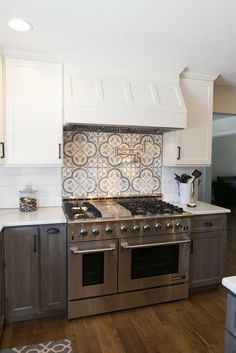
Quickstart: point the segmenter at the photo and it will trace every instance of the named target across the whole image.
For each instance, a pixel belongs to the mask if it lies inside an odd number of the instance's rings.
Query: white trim
[[[185,70],[181,75],[180,77],[182,78],[186,78],[200,80],[208,81],[212,81],[216,80],[219,76],[220,75],[219,73],[215,74],[208,74],[196,72],[188,70]]]
[[[3,47],[2,52],[3,55],[10,58],[30,60],[37,61],[43,61],[55,63],[63,63],[62,56],[46,54],[41,53],[18,51],[11,49],[7,49]]]

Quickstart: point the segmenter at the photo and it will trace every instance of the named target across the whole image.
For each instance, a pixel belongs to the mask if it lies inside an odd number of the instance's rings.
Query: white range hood
[[[64,98],[64,122],[67,129],[106,130],[107,131],[116,130],[129,132],[134,131],[160,132],[185,128],[187,121],[187,112],[181,91],[179,81],[179,76],[183,72],[183,68],[170,67],[162,67],[150,64],[128,63],[109,61],[96,61],[89,59],[80,59],[73,63],[65,63],[64,68],[64,81],[65,85]]]

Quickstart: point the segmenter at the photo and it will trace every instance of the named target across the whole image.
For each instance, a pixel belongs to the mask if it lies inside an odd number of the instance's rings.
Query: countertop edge
[[[23,213],[17,209],[0,209],[0,231],[7,227],[22,226],[26,226],[56,224],[66,224],[67,222],[65,215],[64,216],[63,208],[59,206],[52,207],[42,207],[37,210],[38,211]]]
[[[222,285],[234,294],[236,294],[236,276],[229,276],[231,277],[226,277],[222,279]]]

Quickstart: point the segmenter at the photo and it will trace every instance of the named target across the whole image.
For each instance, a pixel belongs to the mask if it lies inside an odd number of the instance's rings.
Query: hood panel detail
[[[110,125],[136,127],[144,128],[147,127],[177,129],[186,127],[186,116],[187,112],[179,83],[179,76],[183,69],[175,68],[169,68],[150,65],[113,63],[95,62],[83,60],[79,62],[70,64],[65,64],[64,69],[65,94],[64,99],[65,104],[64,119],[65,124],[92,124],[98,126]]]

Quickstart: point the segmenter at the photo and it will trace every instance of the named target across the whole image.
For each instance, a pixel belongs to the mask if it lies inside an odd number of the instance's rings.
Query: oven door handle
[[[77,247],[71,247],[70,249],[72,254],[74,255],[79,254],[87,254],[92,253],[105,252],[112,251],[116,250],[116,247],[112,247],[96,249],[79,250]]]
[[[125,249],[130,249],[143,248],[152,247],[168,245],[172,245],[186,243],[190,243],[191,241],[190,239],[186,239],[186,240],[175,241],[156,243],[140,244],[134,245],[130,245],[126,242],[122,242],[121,245],[122,248]]]

